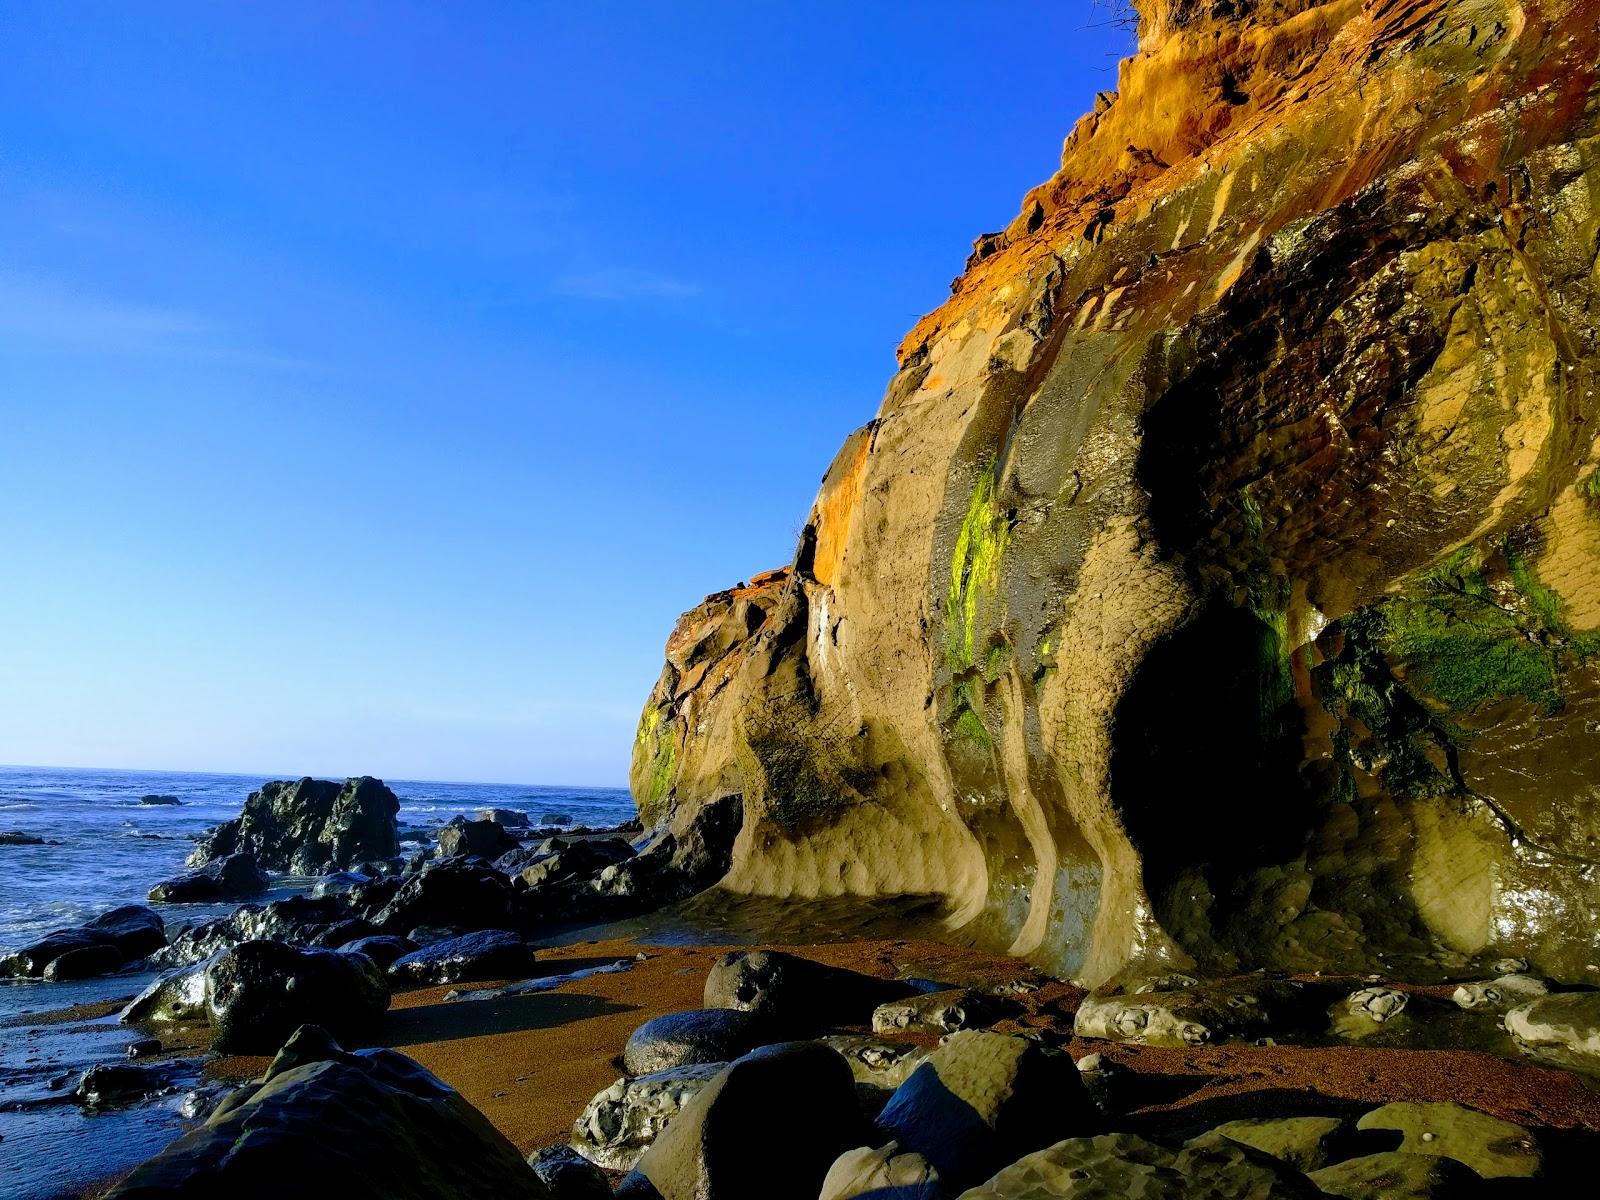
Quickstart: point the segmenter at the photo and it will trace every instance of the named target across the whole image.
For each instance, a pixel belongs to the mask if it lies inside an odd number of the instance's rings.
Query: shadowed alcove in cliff
[[[1218,603],[1158,645],[1140,666],[1118,706],[1112,735],[1111,796],[1129,837],[1142,858],[1145,884],[1160,922],[1197,958],[1209,957],[1207,946],[1249,900],[1243,893],[1252,871],[1298,858],[1315,821],[1317,805],[1300,774],[1301,723],[1277,630],[1250,611]]]

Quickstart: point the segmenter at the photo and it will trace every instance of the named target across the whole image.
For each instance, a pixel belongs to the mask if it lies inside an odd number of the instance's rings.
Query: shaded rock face
[[[346,1054],[330,1043],[305,1061],[275,1061],[261,1086],[221,1105],[202,1127],[184,1136],[135,1171],[109,1194],[123,1200],[139,1197],[278,1197],[311,1191],[318,1195],[383,1196],[398,1199],[448,1196],[486,1200],[544,1200],[552,1194],[504,1136],[458,1094],[412,1060],[391,1051],[375,1050]]]
[[[310,779],[269,783],[247,797],[240,817],[216,827],[189,857],[189,866],[203,867],[224,856],[240,852],[248,853],[261,868],[305,875],[319,875],[373,861],[385,861],[398,855],[398,798],[379,780],[365,776],[340,783]]]
[[[966,934],[1092,984],[1142,966],[1371,970],[1377,963],[1516,954],[1547,976],[1597,980],[1588,941],[1600,901],[1589,882],[1600,827],[1600,403],[1596,396],[1600,32],[1584,0],[1282,0],[1276,3],[1144,3],[1140,50],[1122,65],[1119,93],[1077,124],[1055,176],[1030,193],[1009,228],[980,238],[950,300],[911,331],[877,417],[849,438],[827,473],[791,564],[710,598],[679,620],[639,727],[631,783],[644,819],[659,824],[723,796],[742,796],[744,816],[724,888],[790,897],[939,895]]]
[[[390,995],[381,972],[371,960],[360,954],[297,947],[269,941],[247,941],[225,951],[208,965],[204,974],[204,1005],[212,1030],[212,1048],[224,1053],[253,1054],[275,1053],[299,1026],[313,1022],[342,1037],[360,1038],[369,1034],[388,1008]]]

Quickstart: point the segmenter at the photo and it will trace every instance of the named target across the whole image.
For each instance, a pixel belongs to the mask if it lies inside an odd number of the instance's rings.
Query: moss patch
[[[1577,483],[1577,489],[1580,496],[1600,506],[1600,469],[1598,469]]]
[[[981,471],[952,551],[950,580],[945,603],[945,626],[948,664],[954,672],[970,668],[976,664],[977,624],[993,600],[999,583],[1000,567],[1010,535],[1009,519],[996,500],[994,470],[992,462]]]
[[[641,717],[636,736],[636,744],[647,767],[642,793],[635,798],[641,820],[647,828],[656,825],[668,815],[671,806],[668,798],[675,782],[678,752],[670,717],[665,708],[648,704]]]

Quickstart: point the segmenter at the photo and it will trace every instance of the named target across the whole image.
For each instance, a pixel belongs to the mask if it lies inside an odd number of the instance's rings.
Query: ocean
[[[0,845],[0,955],[26,944],[53,929],[80,923],[120,904],[144,902],[151,885],[182,872],[195,837],[238,814],[247,795],[269,779],[263,776],[19,767],[0,767],[0,832],[16,830],[46,839],[45,845]],[[82,1111],[70,1099],[80,1073],[96,1063],[126,1061],[125,1048],[137,1033],[110,1014],[60,1022],[45,1015],[70,1006],[122,1001],[142,989],[155,973],[134,970],[88,981],[61,983],[0,979],[0,1195],[10,1200],[47,1200],[74,1195],[135,1165],[193,1125],[181,1112],[184,1092],[202,1083],[194,1059],[176,1065],[171,1094],[155,1103],[104,1112]],[[385,780],[401,800],[402,853],[432,840],[431,828],[488,806],[525,811],[533,824],[614,825],[635,815],[632,800],[624,789]],[[158,906],[170,931],[234,910],[229,904]],[[278,879],[264,901],[304,889],[309,881]],[[144,795],[174,796],[178,805],[142,806]]]

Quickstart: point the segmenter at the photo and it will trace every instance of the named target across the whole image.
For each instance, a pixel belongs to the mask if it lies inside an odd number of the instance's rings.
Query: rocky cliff
[[[1010,226],[979,238],[950,299],[909,333],[878,415],[849,438],[827,473],[791,565],[714,596],[680,620],[639,728],[632,783],[644,816],[657,822],[734,793],[746,804],[727,889],[785,897],[939,895],[952,928],[1092,983],[1153,964],[1331,969],[1514,954],[1559,977],[1600,982],[1600,405],[1595,398],[1600,287],[1600,2],[1583,0],[1142,0],[1139,49],[1065,142],[1060,172],[1028,194]]]

